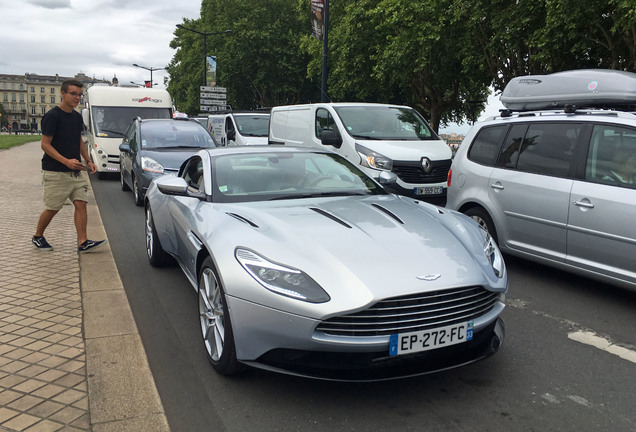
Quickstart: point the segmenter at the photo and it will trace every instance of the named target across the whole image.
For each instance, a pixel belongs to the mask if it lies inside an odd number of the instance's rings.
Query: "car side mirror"
[[[232,130],[228,130],[226,136],[227,134],[227,140],[229,140],[234,141],[236,138],[236,132],[233,128]]]
[[[397,176],[395,173],[388,171],[383,171],[379,173],[378,182],[382,185],[389,185],[393,184],[397,182]]]
[[[186,180],[180,177],[172,176],[164,176],[154,180],[160,192],[169,195],[188,196],[188,184]]]
[[[331,129],[323,129],[321,133],[321,145],[327,145],[332,146],[336,148],[340,148],[342,144],[342,138],[338,132]]]
[[[83,108],[85,109],[82,109],[81,113],[84,125],[88,128],[90,125],[90,118],[89,111],[87,108]]]
[[[130,146],[128,142],[122,142],[119,146],[119,148],[120,152],[127,153],[131,151],[131,150]]]

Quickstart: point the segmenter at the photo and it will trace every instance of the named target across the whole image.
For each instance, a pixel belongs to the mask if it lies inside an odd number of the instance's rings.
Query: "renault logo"
[[[426,158],[423,158],[421,163],[424,171],[426,174],[430,174],[433,168],[432,164],[429,158],[425,157]]]

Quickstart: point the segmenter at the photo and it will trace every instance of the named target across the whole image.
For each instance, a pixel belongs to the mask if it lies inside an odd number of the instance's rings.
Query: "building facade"
[[[46,112],[61,103],[60,85],[67,79],[77,79],[87,87],[96,83],[112,84],[108,81],[91,78],[80,72],[74,77],[48,76],[27,73],[23,75],[16,75],[0,74],[0,103],[7,121],[2,123],[7,125],[9,131],[41,131],[41,119]],[[83,99],[78,109],[83,109]]]

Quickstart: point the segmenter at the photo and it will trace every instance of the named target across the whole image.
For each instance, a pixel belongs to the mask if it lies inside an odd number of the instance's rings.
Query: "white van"
[[[361,168],[373,178],[379,178],[381,171],[391,171],[397,175],[397,182],[384,187],[398,194],[428,201],[441,205],[445,204],[447,175],[452,159],[452,149],[438,137],[419,113],[408,106],[362,103],[321,103],[316,104],[273,107],[270,114],[269,144],[305,146],[328,146]]]
[[[270,114],[262,112],[227,112],[219,114],[212,114],[208,116],[208,130],[220,145],[225,146],[260,145],[267,145],[268,130]]]
[[[157,118],[168,119],[172,118],[173,107],[171,98],[166,90],[153,88],[123,87],[94,85],[85,90],[84,95],[86,108],[82,110],[83,121],[87,129],[85,136],[90,154],[98,169],[98,178],[104,178],[104,174],[111,172],[115,173],[120,171],[120,153],[119,148],[127,128],[135,117],[145,118]]]

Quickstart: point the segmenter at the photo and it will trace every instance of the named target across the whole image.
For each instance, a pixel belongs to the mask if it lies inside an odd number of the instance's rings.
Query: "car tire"
[[[125,182],[123,169],[122,169],[120,165],[120,176],[121,190],[124,191],[130,191],[130,188],[126,182]]]
[[[162,247],[156,231],[151,209],[148,205],[145,211],[145,226],[146,248],[147,256],[150,263],[153,267],[164,267],[172,264],[173,259]]]
[[[493,222],[487,211],[480,207],[472,207],[463,212],[464,214],[470,217],[478,223],[480,227],[486,230],[495,241],[497,244],[498,242],[497,233]]]
[[[135,205],[140,206],[142,206],[144,202],[144,194],[135,175],[132,176],[133,181],[133,185],[132,189],[133,189]]]
[[[243,365],[237,361],[236,352],[231,321],[223,289],[211,258],[207,257],[203,263],[199,274],[198,293],[199,319],[202,337],[208,358],[214,369],[222,375],[233,375],[244,369]]]

